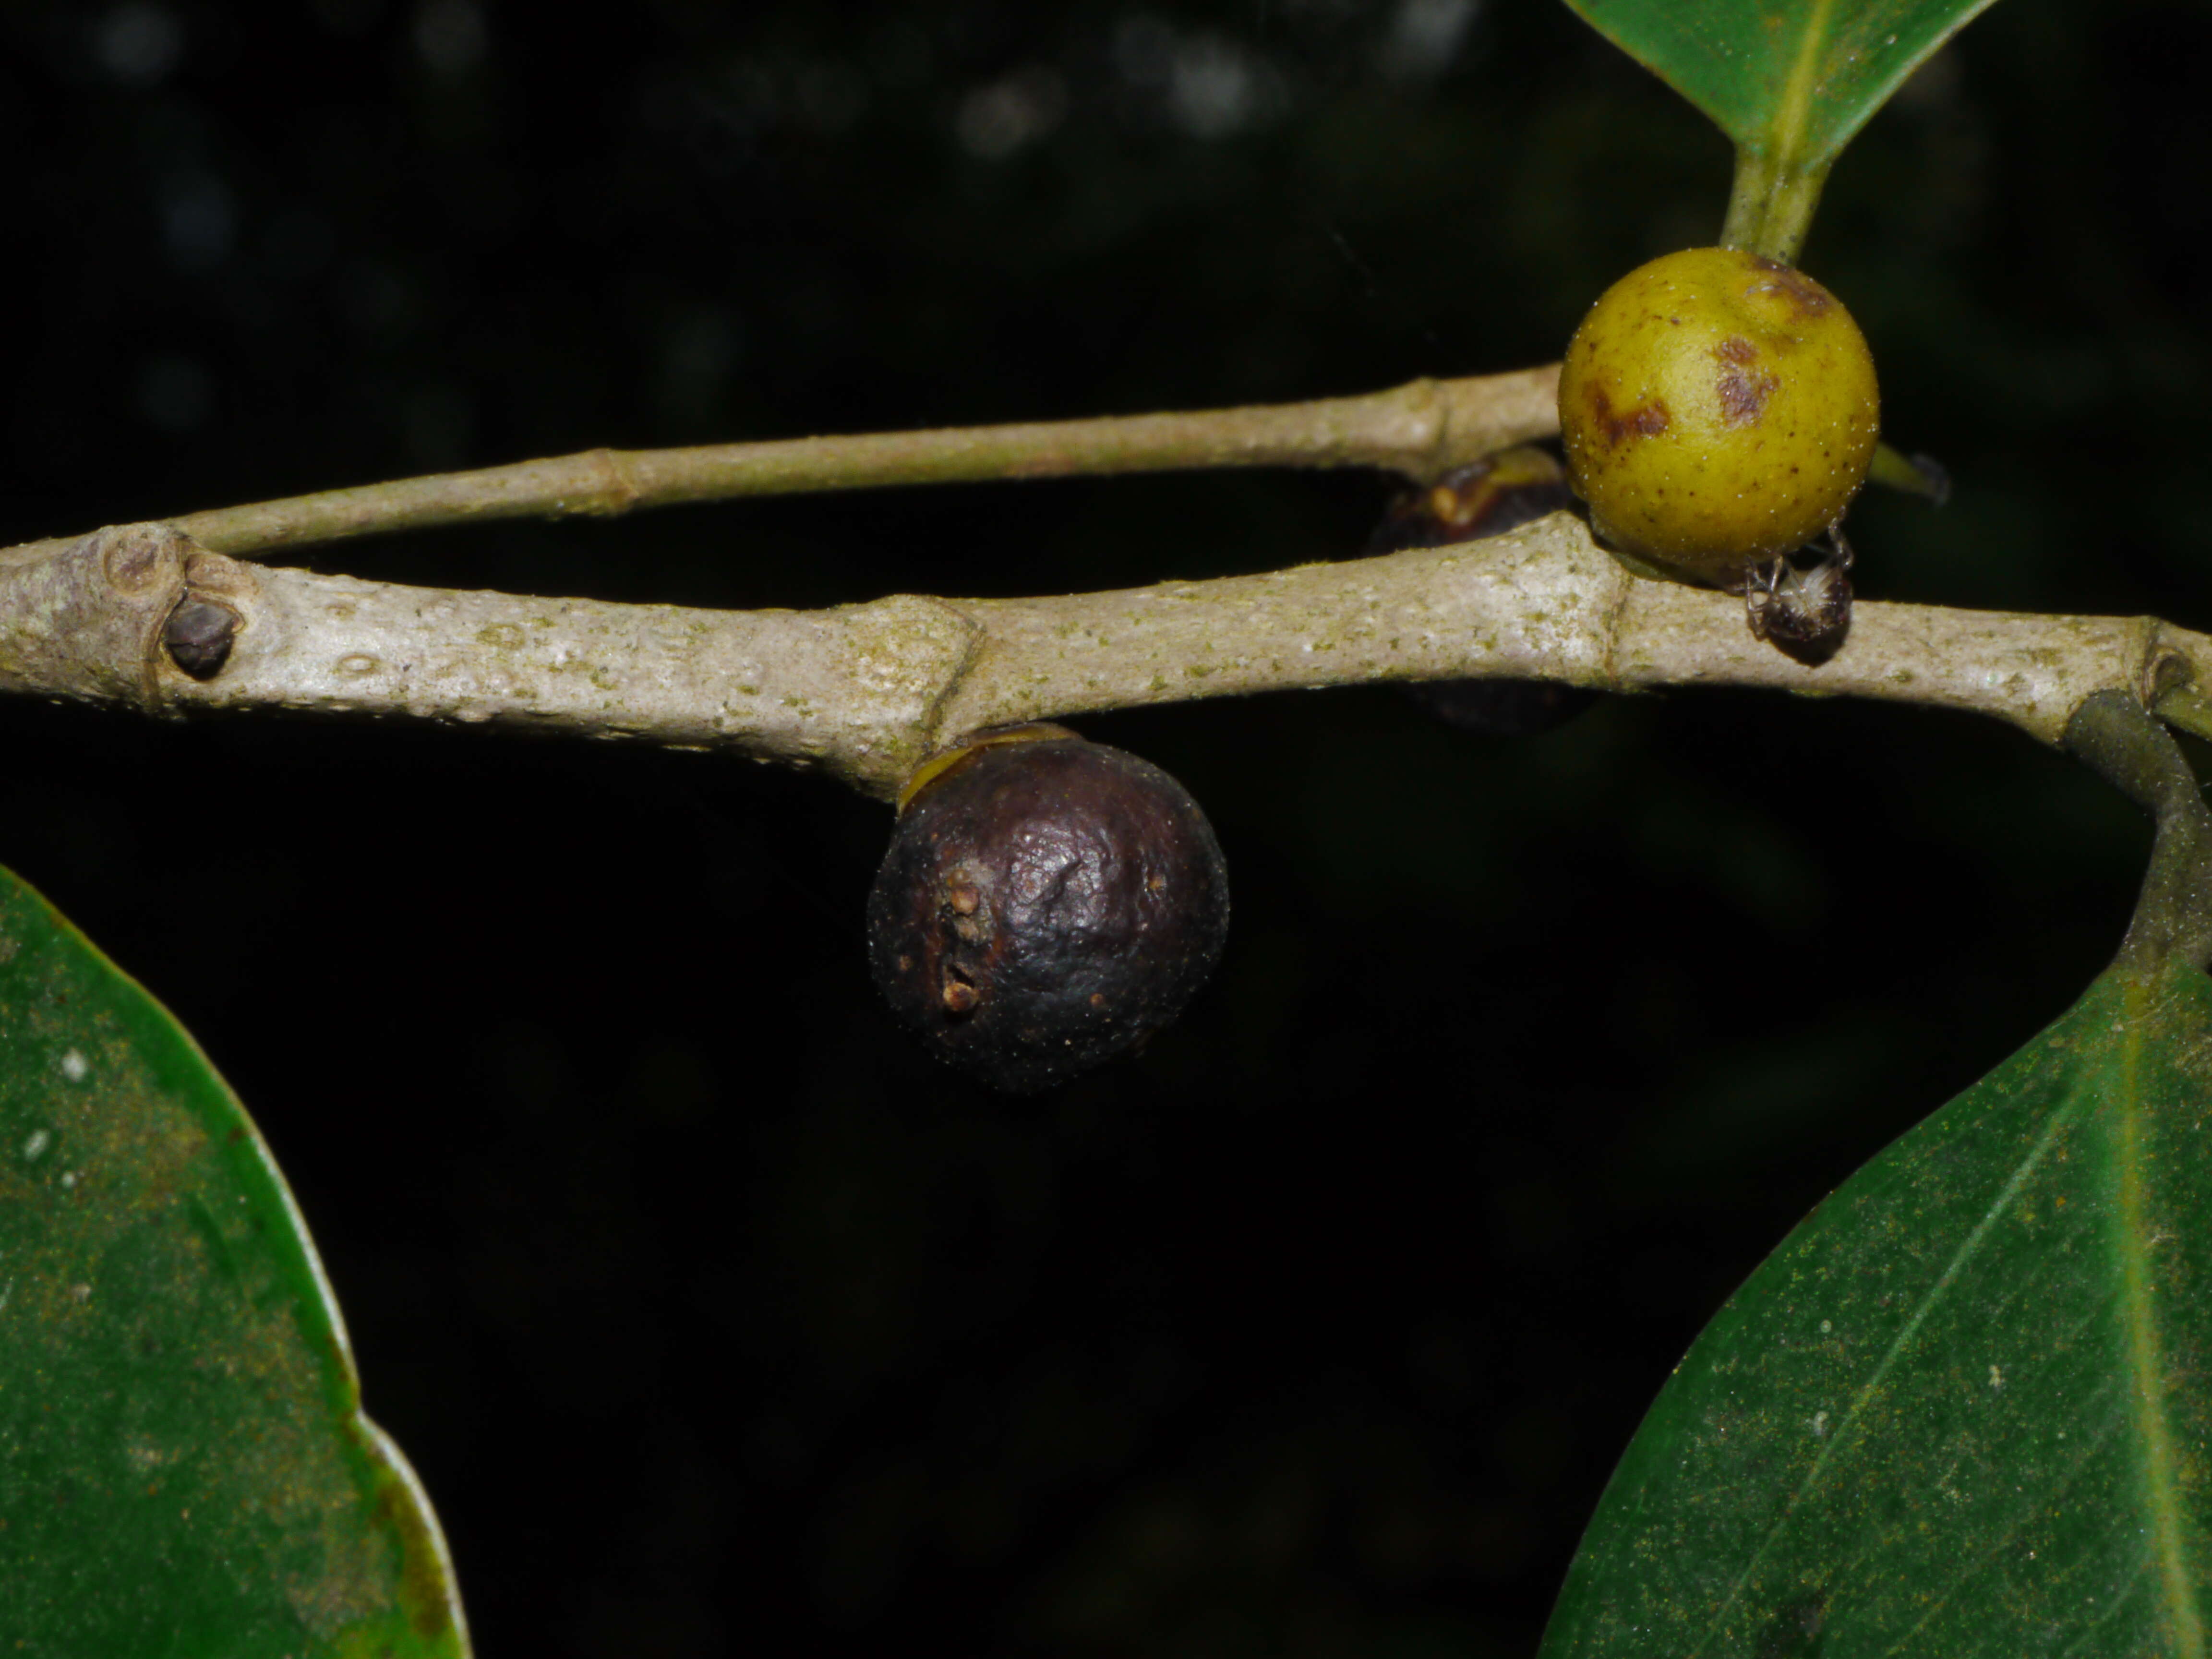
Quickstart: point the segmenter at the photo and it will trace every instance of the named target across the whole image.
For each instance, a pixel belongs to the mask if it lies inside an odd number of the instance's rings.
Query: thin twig
[[[349,538],[495,519],[621,514],[636,508],[753,495],[916,484],[1247,466],[1372,466],[1425,482],[1486,453],[1557,431],[1557,364],[1514,373],[1452,380],[1421,380],[1382,392],[1301,404],[902,433],[823,437],[653,451],[600,450],[471,471],[428,476],[185,515],[168,520],[210,551],[267,556]],[[0,562],[56,552],[72,538],[52,538],[0,552]]]
[[[1568,514],[1478,542],[1247,576],[1098,593],[1007,600],[958,600],[904,595],[817,611],[726,611],[421,588],[254,565],[208,552],[163,524],[105,530],[44,558],[0,562],[0,690],[171,713],[274,709],[404,718],[635,739],[824,769],[885,799],[933,749],[982,726],[1146,704],[1384,680],[1474,677],[1539,678],[1616,690],[1723,684],[1869,697],[1985,713],[2055,746],[2087,698],[2111,689],[2143,703],[2186,684],[2212,684],[2212,638],[2148,618],[2046,617],[1862,602],[1840,651],[1810,667],[1751,637],[1740,599],[1629,574]]]

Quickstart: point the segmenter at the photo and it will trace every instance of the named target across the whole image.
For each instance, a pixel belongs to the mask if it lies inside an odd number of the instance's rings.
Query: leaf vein
[[[1856,1392],[1838,1427],[1796,1486],[1688,1657],[1693,1659],[1705,1653],[1765,1557],[1789,1525],[1807,1494],[1820,1482],[1828,1465],[1848,1439],[1865,1406],[1879,1390],[1898,1358],[1911,1344],[1932,1309],[1940,1302],[2001,1216],[2004,1214],[2090,1096],[2088,1091],[2077,1087],[2051,1115],[2045,1131],[1959,1247],[1887,1350],[1868,1381]]]
[[[1998,1553],[2014,1542],[2033,1517],[2024,1515],[2009,1527],[1964,1571],[1953,1578],[1920,1620],[1884,1653],[1883,1659],[1893,1659],[1903,1653],[1959,1590],[1967,1586]],[[2055,1486],[2045,1501],[2055,1507],[2072,1488],[2107,1441],[2120,1429],[2124,1415],[2115,1413],[2098,1433],[2084,1442],[2072,1470]]]

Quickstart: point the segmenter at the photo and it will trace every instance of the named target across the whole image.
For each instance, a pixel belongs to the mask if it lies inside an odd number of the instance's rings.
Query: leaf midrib
[[[2125,1351],[2143,1453],[2146,1492],[2160,1581],[2180,1659],[2205,1659],[2205,1632],[2190,1565],[2180,1499],[2175,1480],[2175,1455],[2164,1385],[2163,1356],[2151,1281],[2148,1196],[2145,1190],[2141,1064],[2145,1024],[2154,1015],[2149,988],[2131,979],[2126,985],[2118,1128],[2118,1224],[2114,1248],[2121,1259]]]
[[[1805,162],[1805,136],[1809,126],[1819,62],[1826,46],[1833,0],[1815,0],[1794,61],[1791,64],[1774,118],[1772,156],[1776,165],[1785,171],[1802,167]]]

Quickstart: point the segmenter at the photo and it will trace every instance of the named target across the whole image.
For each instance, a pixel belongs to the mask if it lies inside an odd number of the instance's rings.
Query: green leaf
[[[465,1629],[434,1516],[398,1449],[359,1413],[358,1389],[339,1316],[290,1195],[242,1107],[174,1020],[18,879],[0,870],[0,1634],[8,1654],[80,1659],[166,1655],[247,1659],[465,1656]]]
[[[1567,0],[1574,10],[1705,112],[1738,145],[1803,167],[1830,162],[1910,74],[1992,0]]]
[[[1542,1659],[1608,1656],[1850,1659],[1857,1656],[2204,1656],[2212,1623],[2212,982],[2185,960],[2117,967],[2021,1054],[1875,1158],[1806,1220],[1717,1315],[1663,1389],[1611,1482],[1546,1634]]]
[[[1793,261],[1830,163],[1915,68],[1994,0],[1566,0],[1575,11],[1711,118],[1738,147],[1738,173],[1723,241]]]

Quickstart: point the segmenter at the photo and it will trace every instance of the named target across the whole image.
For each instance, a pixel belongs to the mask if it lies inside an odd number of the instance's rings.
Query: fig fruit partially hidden
[[[1698,248],[1663,256],[1625,276],[1595,301],[1570,342],[1561,370],[1559,410],[1569,480],[1590,508],[1592,528],[1623,555],[1747,597],[1753,630],[1763,636],[1799,640],[1824,631],[1822,604],[1848,619],[1847,550],[1836,538],[1830,573],[1807,591],[1788,556],[1835,529],[1866,477],[1878,442],[1879,394],[1871,354],[1856,323],[1832,294],[1803,273],[1742,249]]]
[[[1369,556],[1498,536],[1573,504],[1561,465],[1543,449],[1516,446],[1446,473],[1431,484],[1402,492],[1394,498],[1364,548]],[[1595,692],[1553,682],[1506,678],[1456,678],[1404,683],[1403,690],[1449,724],[1487,735],[1516,738],[1538,735],[1560,726],[1595,702]]]
[[[1212,971],[1225,936],[1229,911],[1225,865],[1206,817],[1181,784],[1150,763],[1052,726],[989,732],[921,768],[902,796],[899,820],[867,902],[871,971],[892,1009],[943,1060],[1002,1091],[1036,1091],[1124,1052],[1172,1022]]]

